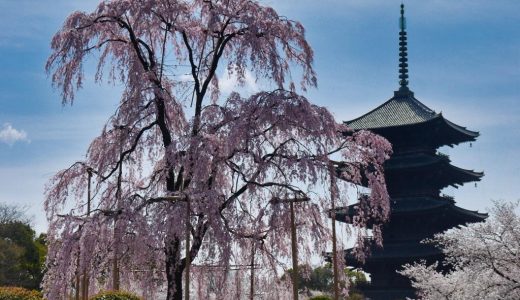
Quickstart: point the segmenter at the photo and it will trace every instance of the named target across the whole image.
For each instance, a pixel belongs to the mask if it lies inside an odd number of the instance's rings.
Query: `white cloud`
[[[12,127],[10,123],[5,123],[0,131],[0,141],[9,145],[10,146],[17,142],[23,141],[29,143],[30,141],[27,137],[27,133],[23,130],[19,130]]]
[[[243,87],[239,84],[236,73],[230,73],[224,70],[224,73],[219,80],[219,87],[221,92],[225,95],[227,95],[234,91],[250,94],[254,93],[259,91],[259,87],[258,87],[256,78],[250,71],[246,69],[244,75],[244,80]]]

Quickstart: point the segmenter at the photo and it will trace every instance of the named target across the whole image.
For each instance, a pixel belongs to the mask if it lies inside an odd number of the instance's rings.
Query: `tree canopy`
[[[23,209],[17,206],[0,203],[0,286],[19,286],[31,289],[39,289],[43,274],[44,259],[46,254],[45,235],[35,236],[35,232],[28,222]]]
[[[85,159],[56,174],[48,187],[45,205],[50,224],[48,270],[45,282],[46,297],[53,298],[66,294],[78,273],[91,278],[89,290],[119,285],[119,275],[123,284],[129,287],[131,282],[152,293],[163,282],[167,283],[168,299],[181,299],[183,271],[192,263],[197,267],[192,274],[203,281],[205,266],[214,266],[226,269],[231,265],[246,265],[253,261],[276,273],[290,256],[288,201],[307,198],[311,201],[297,204],[298,230],[302,259],[323,250],[324,240],[330,238],[323,219],[331,201],[347,204],[346,190],[350,184],[366,183],[372,192],[353,222],[362,228],[370,218],[375,218],[374,235],[380,239],[379,223],[387,219],[389,208],[382,167],[391,150],[387,140],[368,132],[355,132],[336,122],[327,109],[312,104],[295,91],[317,86],[312,50],[306,39],[303,25],[280,15],[272,8],[250,0],[114,0],[101,2],[92,13],[76,12],[70,15],[51,41],[52,53],[46,66],[55,86],[61,89],[63,104],[73,103],[75,93],[84,81],[83,65],[97,60],[96,81],[106,80],[124,87],[117,109],[90,146]],[[275,90],[243,96],[235,92],[226,97],[221,96],[218,78],[225,72],[236,75],[238,85],[243,84],[247,72],[275,86]],[[360,250],[366,230],[359,229],[357,239]],[[217,284],[224,284],[228,278],[224,271]],[[218,288],[217,293],[224,295],[231,293],[225,288]],[[114,280],[110,284],[107,276],[110,272]],[[293,78],[293,69],[299,80]]]
[[[446,262],[451,269],[448,273],[439,272],[436,264],[429,266],[423,264],[407,265],[401,273],[412,279],[412,284],[418,291],[421,299],[446,299],[450,300],[461,299],[520,299],[520,227],[519,202],[514,203],[496,202],[490,213],[490,218],[484,222],[471,224],[466,227],[457,228],[435,236],[431,242],[437,243],[447,257]]]
[[[333,295],[333,272],[331,263],[323,266],[318,266],[314,268],[307,264],[299,265],[298,284],[298,288],[302,291],[306,289],[325,292]],[[348,279],[351,285],[368,283],[365,274],[359,270],[346,268],[344,269],[345,279]],[[287,274],[292,274],[293,270],[289,268]],[[287,279],[284,273],[283,280]]]

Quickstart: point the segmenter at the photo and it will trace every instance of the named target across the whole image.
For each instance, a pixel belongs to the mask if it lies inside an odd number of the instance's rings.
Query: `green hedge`
[[[32,290],[25,289],[20,287],[0,287],[0,300],[43,300],[42,294],[40,292]]]
[[[333,299],[329,297],[324,295],[317,295],[319,296],[315,296],[309,299],[310,300],[331,300]]]
[[[105,291],[99,293],[91,298],[91,300],[141,300],[141,298],[134,294],[128,292],[120,291]]]

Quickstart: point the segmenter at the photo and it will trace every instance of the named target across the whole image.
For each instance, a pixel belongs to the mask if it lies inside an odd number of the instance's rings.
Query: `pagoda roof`
[[[451,162],[448,156],[439,152],[437,155],[430,155],[423,153],[415,153],[404,156],[395,156],[385,162],[385,171],[388,172],[397,171],[402,172],[403,169],[422,168],[437,168],[435,169],[443,168],[455,177],[459,179],[457,182],[461,182],[479,181],[484,175],[484,173],[472,170],[460,168],[455,166],[450,163]]]
[[[371,252],[370,256],[366,258],[365,264],[369,264],[384,261],[388,263],[389,260],[402,259],[412,261],[418,258],[423,259],[440,255],[443,252],[434,245],[421,243],[420,240],[410,239],[412,240],[399,241],[383,240],[383,249],[371,242]],[[458,227],[465,224],[484,221],[488,216],[488,214],[467,210],[454,205],[449,205],[451,206],[446,212],[450,215],[464,215],[466,219],[463,224],[455,224],[457,223],[446,224],[451,228]],[[361,267],[364,265],[355,259],[351,249],[346,249],[344,253],[351,266],[357,267]],[[328,252],[326,258],[331,255]],[[371,239],[369,238],[369,244]]]
[[[484,172],[477,172],[477,171],[460,168],[450,164],[449,163],[447,168],[454,181],[451,185],[456,188],[456,184],[462,185],[462,184],[466,182],[479,181],[484,176]]]
[[[385,170],[389,170],[407,168],[412,168],[449,163],[450,163],[450,159],[447,155],[440,153],[435,154],[437,155],[431,155],[427,153],[417,152],[404,155],[397,155],[393,156],[385,162]]]
[[[442,113],[437,113],[433,110],[425,105],[414,97],[414,93],[407,89],[395,91],[393,97],[379,106],[365,114],[353,120],[344,122],[346,125],[355,130],[369,129],[369,130],[399,127],[426,123],[437,120],[441,120],[447,128],[465,136],[464,140],[474,140],[480,133],[469,130],[448,120],[443,117]]]
[[[452,206],[454,206],[452,210],[450,211],[454,213],[455,214],[468,216],[466,217],[471,218],[478,221],[484,221],[489,215],[486,213],[481,213],[475,210],[476,211],[470,210],[468,210],[455,205]]]
[[[429,244],[422,244],[415,241],[407,241],[399,243],[389,243],[385,244],[383,240],[383,249],[375,245],[371,247],[372,249],[370,255],[367,259],[367,261],[384,260],[391,258],[404,258],[409,260],[413,260],[416,258],[421,258],[423,259],[429,256],[439,256],[442,252],[441,250],[433,245]],[[349,255],[349,249],[346,249],[345,254]]]
[[[469,210],[456,206],[454,200],[448,197],[443,197],[435,198],[434,197],[422,197],[391,198],[391,216],[404,215],[442,214],[446,217],[453,218],[453,222],[459,220],[461,224],[479,222],[484,221],[488,216],[488,214]],[[335,219],[340,222],[351,223],[352,217],[355,216],[358,205],[354,204],[346,207],[340,207],[336,209]],[[332,216],[330,212],[328,216]]]
[[[416,99],[415,98],[412,92],[395,92],[394,97],[367,113],[353,120],[345,122],[353,129],[357,130],[364,129],[369,129],[407,125],[425,122],[434,118],[438,115],[437,113]]]
[[[369,272],[366,268],[370,269],[370,265],[376,263],[380,264],[383,262],[388,265],[395,264],[397,261],[399,265],[406,263],[410,263],[418,259],[423,259],[437,260],[441,258],[442,254],[442,250],[431,244],[420,243],[413,240],[394,243],[386,243],[383,240],[383,248],[377,246],[371,238],[367,238],[365,242],[369,243],[370,250],[370,254],[365,258],[365,262],[360,262],[353,252],[353,248],[345,249],[344,254],[345,258],[348,262],[348,266],[358,268],[362,268]],[[328,252],[323,253],[326,261],[332,261],[332,253]]]

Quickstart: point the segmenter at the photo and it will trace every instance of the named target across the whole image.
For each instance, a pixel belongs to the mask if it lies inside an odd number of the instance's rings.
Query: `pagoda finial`
[[[400,91],[408,91],[408,67],[407,60],[408,62],[407,53],[407,43],[406,24],[406,20],[404,16],[404,5],[405,4],[401,3],[401,11],[400,9],[401,15],[399,21],[400,32],[399,35],[399,54],[400,58],[399,59],[399,75]]]

